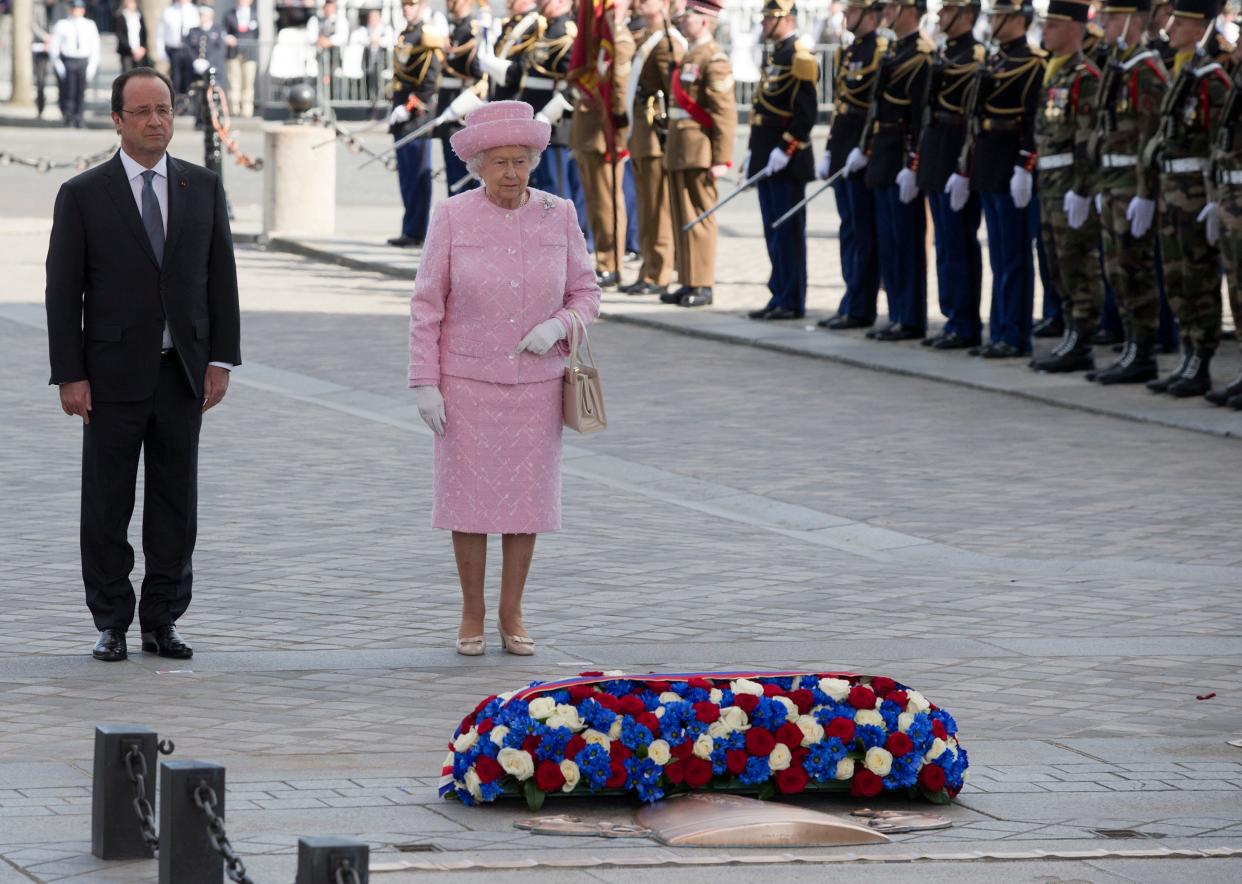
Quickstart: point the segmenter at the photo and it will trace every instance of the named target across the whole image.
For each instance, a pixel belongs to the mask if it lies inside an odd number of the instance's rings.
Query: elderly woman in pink
[[[521,101],[492,102],[470,113],[465,126],[451,137],[451,148],[484,185],[439,203],[432,218],[411,304],[409,380],[422,418],[435,433],[432,526],[451,531],[463,598],[457,651],[473,657],[484,653],[484,579],[488,533],[501,534],[503,559],[499,607],[499,631],[503,649],[512,654],[532,655],[535,647],[522,622],[521,600],[538,533],[560,529],[562,382],[572,312],[585,324],[597,317],[600,293],[572,203],[528,186],[529,177],[550,137],[549,123],[534,119],[531,106]]]

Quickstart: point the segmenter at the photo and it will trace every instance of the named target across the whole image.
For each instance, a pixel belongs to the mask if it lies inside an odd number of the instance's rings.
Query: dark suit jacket
[[[134,47],[130,46],[127,23],[122,10],[118,9],[115,13],[113,19],[113,30],[117,38],[117,48],[119,56],[123,58],[131,58]],[[147,31],[144,17],[139,12],[140,32],[140,43],[145,47],[147,40]]]
[[[153,395],[159,377],[163,329],[166,320],[187,380],[195,395],[201,396],[207,364],[214,361],[240,364],[240,322],[236,269],[222,181],[215,173],[168,155],[168,224],[162,269],[157,263],[118,152],[111,160],[74,177],[61,186],[56,200],[46,268],[46,296],[52,385],[89,379],[93,398],[102,401],[141,401]]]

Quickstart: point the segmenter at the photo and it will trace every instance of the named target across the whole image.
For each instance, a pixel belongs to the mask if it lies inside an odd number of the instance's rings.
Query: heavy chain
[[[155,826],[152,804],[146,799],[146,780],[148,769],[145,758],[138,745],[134,743],[129,749],[124,758],[127,774],[134,787],[135,796],[132,802],[132,806],[138,818],[143,840],[152,851],[158,849],[158,835]],[[162,740],[157,745],[157,751],[162,754],[171,754],[176,748],[171,740]]]
[[[114,146],[88,156],[79,156],[71,160],[55,160],[44,157],[31,158],[23,157],[7,151],[0,150],[0,167],[15,165],[32,169],[40,174],[45,174],[51,171],[64,168],[71,168],[78,172],[84,171],[92,166],[110,158],[117,151]]]
[[[356,869],[355,871],[352,861],[348,859],[343,859],[335,874],[335,880],[336,884],[361,884],[361,880]]]
[[[236,884],[255,884],[246,871],[245,865],[233,849],[226,832],[223,819],[215,813],[217,797],[213,789],[205,783],[200,783],[194,790],[193,797],[196,804],[203,813],[207,820],[208,839],[213,850],[220,854],[225,860],[227,877]]]

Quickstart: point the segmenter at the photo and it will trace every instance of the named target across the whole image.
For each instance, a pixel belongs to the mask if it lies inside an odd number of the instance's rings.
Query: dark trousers
[[[35,97],[37,113],[41,118],[46,106],[46,77],[50,62],[50,56],[45,52],[33,54],[33,76],[36,93]]]
[[[1041,319],[1062,319],[1062,301],[1053,276],[1042,237],[1038,235],[1038,226],[1036,231],[1036,250],[1040,280],[1043,295],[1042,300]],[[1033,198],[1033,203],[1038,198]]]
[[[863,172],[838,178],[833,187],[840,222],[839,233],[840,262],[846,290],[838,309],[838,315],[847,315],[868,323],[875,322],[880,281],[880,266],[876,247],[877,241],[875,195],[863,182]]]
[[[432,173],[431,169],[432,151],[432,140],[428,137],[416,139],[396,151],[397,168],[400,191],[404,207],[402,226],[402,235],[420,241],[425,240],[430,214]]]
[[[637,201],[637,189],[633,171],[633,165],[632,161],[626,161],[624,165],[623,182],[623,194],[625,203],[627,224],[624,249],[626,253],[636,253],[640,252]]]
[[[570,151],[565,145],[550,144],[545,150],[538,165],[531,174],[530,186],[566,199],[570,198],[569,175]]]
[[[1023,209],[1016,208],[1009,192],[985,193],[979,194],[988,235],[990,263],[993,279],[989,332],[990,342],[1011,344],[1025,354],[1030,351],[1035,269],[1032,254],[1033,241],[1038,241],[1039,223],[1038,201],[1034,199]]]
[[[465,163],[457,157],[451,148],[449,136],[441,136],[446,176],[446,190],[450,188],[468,174]],[[458,193],[462,193],[470,189],[480,186],[478,180],[472,177],[468,177],[465,183],[460,186],[456,191],[449,190],[450,197]]]
[[[587,218],[585,191],[581,179],[580,171],[575,157],[569,151],[566,165],[568,193],[566,198],[573,201],[580,228],[584,231],[588,251],[594,252],[594,244]]]
[[[772,229],[771,224],[801,200],[805,194],[805,184],[786,175],[761,179],[757,186],[764,235],[771,268],[768,286],[771,296],[767,306],[785,308],[801,315],[805,312],[807,281],[806,209],[801,209],[777,229]]]
[[[1115,293],[1108,279],[1107,269],[1104,264],[1104,255],[1103,242],[1101,242],[1101,274],[1104,280],[1104,298],[1097,330],[1104,333],[1109,333],[1118,338],[1124,338],[1124,331],[1119,308]]]
[[[135,593],[129,577],[134,565],[134,551],[126,538],[135,503],[135,490],[139,453],[143,456],[145,484],[142,543],[146,568],[137,612],[143,632],[175,622],[190,605],[192,584],[192,556],[196,538],[198,445],[201,425],[201,400],[193,395],[175,353],[164,357],[156,390],[150,399],[140,402],[93,402],[90,423],[84,426],[80,539],[83,577],[87,603],[97,628],[128,628],[134,619]]]
[[[875,190],[877,228],[879,235],[879,258],[883,283],[887,294],[890,321],[914,330],[925,331],[927,318],[926,251],[926,212],[921,195],[904,205],[899,198],[899,189],[895,184]]]
[[[978,193],[972,193],[961,211],[952,211],[949,196],[941,191],[927,194],[933,224],[940,311],[947,319],[944,331],[976,343],[980,340],[982,329],[980,314],[982,269],[982,251],[978,239],[978,231],[982,218],[982,206]]]
[[[63,93],[62,108],[66,125],[75,125],[80,126],[83,118],[88,60],[84,58],[61,57],[66,72],[62,84]]]
[[[175,96],[181,96],[186,94],[194,78],[193,65],[194,53],[183,47],[168,47],[166,51],[168,58],[170,79],[173,85]]]

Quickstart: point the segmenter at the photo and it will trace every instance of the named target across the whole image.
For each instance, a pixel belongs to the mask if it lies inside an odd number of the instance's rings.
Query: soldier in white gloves
[[[539,164],[532,173],[530,185],[565,198],[571,198],[568,169],[569,155],[569,138],[573,105],[566,95],[571,50],[577,34],[577,27],[572,15],[572,0],[541,0],[538,9],[543,19],[539,34],[533,46],[521,55],[519,64],[522,71],[517,98],[529,104],[536,110],[536,118],[546,120],[552,127],[551,140]]]
[[[66,127],[82,128],[86,86],[93,79],[100,60],[100,37],[95,23],[85,15],[86,11],[84,0],[73,0],[70,16],[57,22],[52,32],[49,49],[49,56],[63,91],[61,103]]]

